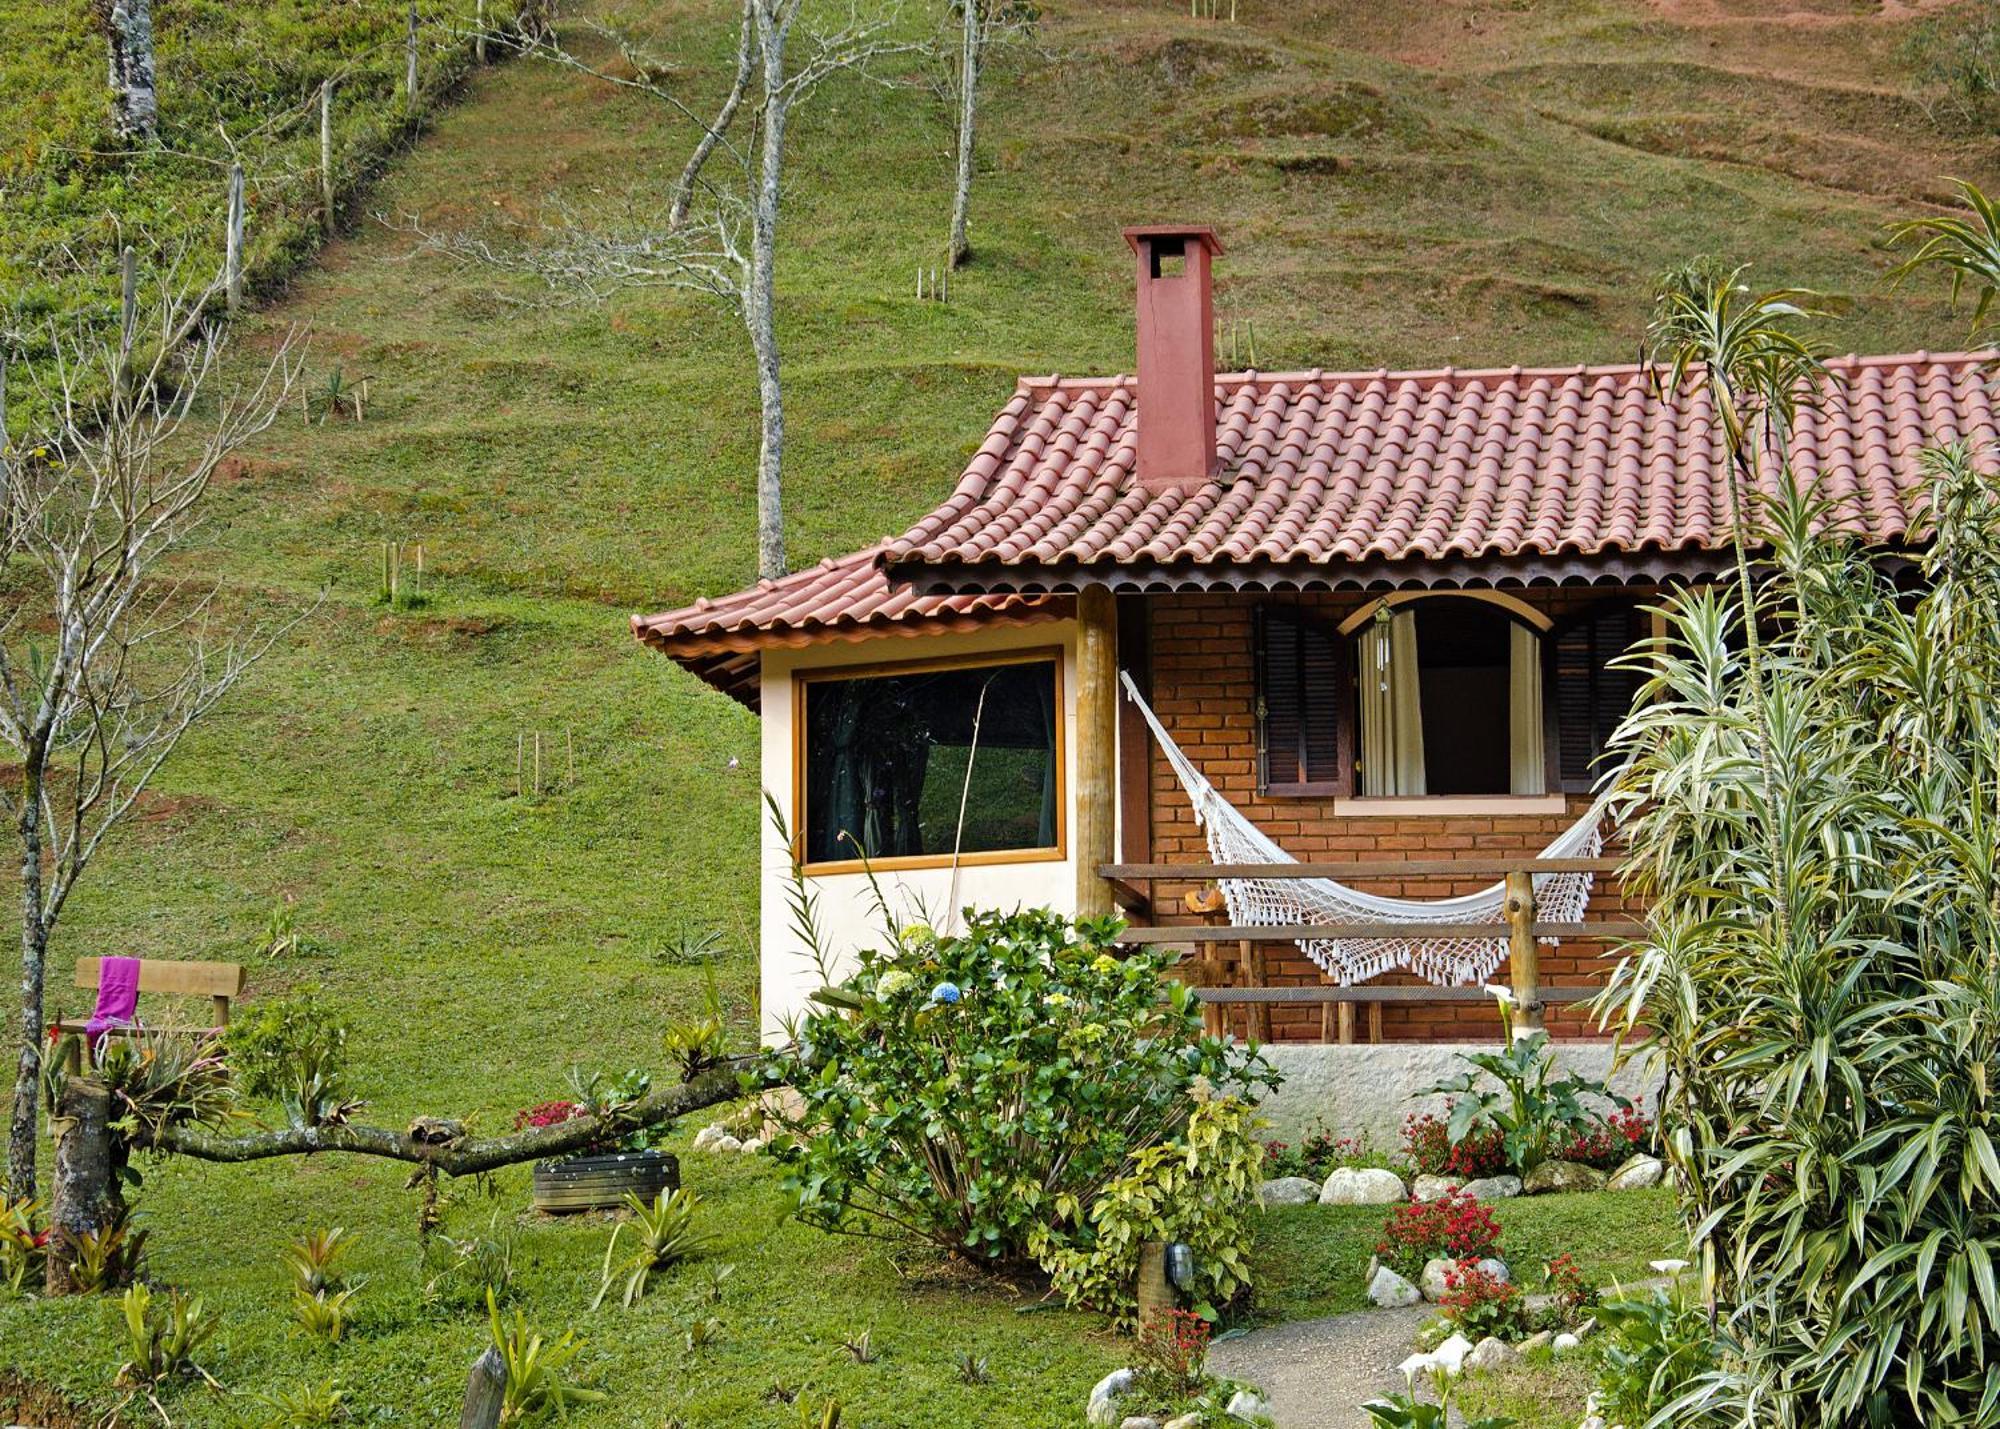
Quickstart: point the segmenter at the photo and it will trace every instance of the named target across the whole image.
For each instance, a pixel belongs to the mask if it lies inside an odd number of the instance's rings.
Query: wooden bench
[[[211,997],[214,1016],[212,1027],[194,1030],[215,1031],[228,1026],[231,999],[242,994],[246,979],[244,966],[231,963],[141,959],[138,986],[141,993]],[[99,958],[80,958],[76,965],[74,986],[95,991],[99,985],[103,960]],[[53,1026],[62,1033],[82,1036],[87,1028],[88,1017],[59,1019]],[[105,1029],[104,1035],[131,1036],[147,1030],[192,1030],[168,1028],[113,1027]],[[72,1044],[70,1051],[71,1070],[80,1069],[80,1044]]]

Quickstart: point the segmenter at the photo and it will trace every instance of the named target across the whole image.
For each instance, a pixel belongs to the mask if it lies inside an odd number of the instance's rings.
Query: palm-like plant
[[[614,1283],[623,1278],[622,1304],[628,1308],[644,1295],[654,1273],[690,1255],[704,1240],[692,1227],[699,1198],[692,1190],[681,1189],[670,1192],[663,1190],[650,1205],[629,1191],[625,1199],[630,1218],[615,1227],[604,1257],[600,1287],[589,1308],[594,1311],[600,1307]],[[628,1246],[622,1259],[619,1255],[621,1243]]]
[[[1668,637],[1639,658],[1647,680],[1616,745],[1631,761],[1620,780],[1633,889],[1651,899],[1651,934],[1615,973],[1605,1006],[1631,1027],[1650,1026],[1667,1067],[1660,1119],[1730,1360],[1651,1421],[1684,1425],[1726,1408],[1729,1421],[1776,1426],[2000,1425],[2000,1007],[2000,501],[1965,446],[1929,455],[1933,540],[1914,596],[1858,548],[1828,535],[1817,498],[1786,483],[1766,498],[1770,551],[1747,600],[1714,590],[1690,592],[1668,606]],[[1768,616],[1760,675],[1740,634],[1746,607]]]
[[[1891,275],[1899,281],[1930,267],[1943,267],[1950,273],[1952,298],[1955,304],[1968,285],[1977,290],[1972,322],[1975,338],[1988,329],[1988,321],[1996,296],[2000,296],[2000,208],[1976,186],[1964,180],[1953,181],[1969,212],[1926,216],[1890,225],[1890,241],[1896,244],[1915,243],[1914,253]]]

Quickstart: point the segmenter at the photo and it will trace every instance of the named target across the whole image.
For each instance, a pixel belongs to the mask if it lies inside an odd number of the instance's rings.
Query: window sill
[[[1063,862],[1068,856],[1064,847],[1034,849],[969,852],[958,856],[944,855],[891,856],[868,860],[856,859],[802,864],[800,871],[807,878],[941,869],[989,867],[1016,864]]]
[[[1339,797],[1332,802],[1335,817],[1431,817],[1560,815],[1567,812],[1567,799],[1561,794],[1519,796],[1469,796]]]

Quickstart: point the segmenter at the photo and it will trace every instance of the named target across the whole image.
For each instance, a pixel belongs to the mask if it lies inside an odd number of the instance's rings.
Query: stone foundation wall
[[[1444,1097],[1424,1095],[1426,1089],[1468,1071],[1459,1053],[1494,1050],[1491,1043],[1404,1042],[1363,1045],[1275,1043],[1265,1047],[1267,1057],[1285,1077],[1284,1084],[1264,1101],[1262,1111],[1273,1124],[1266,1136],[1293,1142],[1317,1119],[1338,1135],[1361,1137],[1375,1150],[1396,1151],[1405,1118],[1414,1112],[1442,1109]],[[1614,1090],[1653,1109],[1661,1080],[1657,1068],[1643,1054],[1612,1073],[1613,1045],[1602,1042],[1557,1043],[1557,1067],[1610,1083]]]

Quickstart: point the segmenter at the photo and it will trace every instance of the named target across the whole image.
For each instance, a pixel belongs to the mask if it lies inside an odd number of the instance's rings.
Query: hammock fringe
[[[1412,900],[1369,894],[1329,879],[1224,879],[1219,882],[1233,925],[1266,927],[1335,923],[1418,923],[1457,924],[1502,921],[1506,897],[1504,880],[1472,894],[1436,900]],[[1507,957],[1505,934],[1488,939],[1408,937],[1354,940],[1302,940],[1297,946],[1339,985],[1352,985],[1402,967],[1440,987],[1484,983]],[[1167,732],[1125,671],[1119,677],[1186,792],[1214,863],[1298,863],[1217,791]],[[1533,875],[1537,908],[1546,921],[1579,922],[1587,906],[1593,882],[1590,873],[1552,873]],[[1580,819],[1541,850],[1541,858],[1596,857],[1602,850],[1601,822],[1607,800],[1601,797]]]

